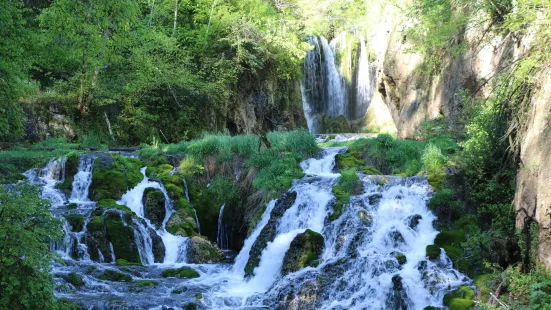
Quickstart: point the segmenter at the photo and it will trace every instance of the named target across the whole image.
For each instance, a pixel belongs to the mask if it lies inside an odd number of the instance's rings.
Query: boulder
[[[181,198],[178,202],[175,207],[175,213],[174,211],[166,224],[166,230],[172,234],[182,236],[192,236],[196,235],[197,226],[194,211],[190,205],[186,198]]]
[[[98,216],[95,210],[92,217],[86,226],[87,230],[85,237],[85,242],[87,246],[88,252],[92,261],[99,262],[101,261],[109,263],[112,262],[112,254],[111,250],[110,243],[107,237],[107,232],[104,225],[101,213]]]
[[[152,241],[152,249],[155,263],[160,263],[164,262],[165,254],[165,246],[163,242],[161,237],[157,234],[155,230],[151,228],[149,228],[149,234]]]
[[[165,206],[166,200],[164,196],[163,192],[158,189],[149,187],[145,189],[142,199],[142,201],[144,208],[144,216],[158,229],[161,227],[163,222],[166,215],[166,210]]]
[[[320,234],[309,229],[307,229],[304,233],[298,234],[292,241],[289,249],[286,253],[283,261],[282,272],[281,270],[282,275],[297,271],[308,266],[317,266],[319,263],[319,257],[322,253],[324,245],[324,237]]]
[[[111,243],[117,259],[121,258],[133,263],[141,263],[137,245],[134,236],[134,228],[130,225],[129,220],[130,219],[127,213],[122,213],[122,215],[116,211],[107,211],[104,216],[104,221],[108,239]]]
[[[285,194],[279,199],[278,199],[271,213],[269,221],[264,227],[252,247],[250,252],[249,259],[245,267],[245,273],[246,277],[252,276],[255,268],[259,265],[262,252],[266,247],[268,243],[273,241],[276,235],[277,224],[279,220],[288,209],[294,204],[297,194],[296,192],[290,192]]]
[[[197,264],[206,263],[210,263],[219,262],[224,260],[224,253],[213,243],[198,236],[190,238],[188,242],[187,248],[186,259],[187,263]]]

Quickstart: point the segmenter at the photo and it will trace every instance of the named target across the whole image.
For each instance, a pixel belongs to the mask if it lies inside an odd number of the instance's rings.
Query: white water
[[[165,204],[166,212],[165,218],[160,229],[156,230],[158,235],[162,238],[163,243],[165,247],[165,255],[164,264],[172,264],[186,261],[185,260],[185,248],[187,238],[173,235],[166,231],[165,226],[173,211],[171,200],[163,186],[157,182],[151,181],[148,178],[145,173],[146,167],[144,167],[140,170],[144,177],[142,181],[122,196],[121,200],[117,201],[118,204],[125,205],[131,209],[136,215],[144,220],[148,224],[149,228],[156,229],[144,215],[144,207],[142,201],[143,195],[146,188],[154,188],[160,190],[164,195],[166,202]],[[152,246],[146,245],[145,249],[141,249],[147,251],[152,250]],[[147,255],[141,254],[141,256],[152,257],[148,252]],[[147,262],[141,262],[145,264]]]
[[[228,248],[228,238],[223,221],[223,215],[225,207],[225,204],[223,204],[220,209],[217,226],[217,244],[221,250],[227,250]]]
[[[358,73],[356,99],[356,115],[365,115],[369,106],[372,97],[374,93],[374,86],[371,80],[371,72],[367,50],[364,38],[362,35],[360,38],[360,56],[358,68]]]
[[[342,115],[345,115],[348,107],[344,80],[337,69],[336,60],[333,49],[325,38],[321,36],[320,40],[324,56],[324,64],[327,81],[327,99],[329,103],[328,112],[329,115],[334,117]]]
[[[65,179],[65,166],[67,159],[65,156],[58,158],[52,158],[45,167],[39,170],[35,169],[32,169],[22,174],[29,179],[31,183],[41,188],[41,192],[42,198],[50,200],[52,207],[57,208],[63,206],[66,202],[66,197],[60,190],[56,189],[56,185],[63,182]]]
[[[72,185],[72,192],[70,197],[69,202],[74,203],[89,203],[89,188],[92,182],[92,171],[94,163],[95,158],[90,156],[80,156],[78,171],[74,178]]]
[[[309,159],[299,163],[304,172],[308,175],[312,175],[330,177],[337,177],[341,174],[333,173],[333,169],[335,165],[335,158],[339,153],[344,152],[346,148],[333,147],[335,148],[325,148],[322,152],[322,157],[320,159],[314,158]]]

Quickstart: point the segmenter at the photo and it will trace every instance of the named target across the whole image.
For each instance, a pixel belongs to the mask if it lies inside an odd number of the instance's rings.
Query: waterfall
[[[198,234],[201,234],[200,225],[199,219],[198,218],[196,209],[194,208],[190,198],[189,195],[188,187],[185,178],[182,178],[183,184],[184,184],[185,196],[189,204],[193,209],[196,222],[197,226]]]
[[[313,36],[307,40],[314,48],[308,52],[304,61],[303,72],[303,79],[301,83],[302,102],[305,115],[311,133],[322,133],[330,128],[324,128],[331,119],[342,116],[349,122],[364,118],[374,92],[374,73],[369,63],[368,50],[363,36],[344,32],[329,42],[326,38]]]
[[[217,237],[217,245],[223,250],[227,250],[229,246],[229,242],[225,227],[223,223],[223,214],[225,206],[225,204],[223,204],[220,209],[218,220]]]
[[[74,203],[89,203],[90,201],[88,197],[89,189],[92,182],[92,171],[95,159],[95,157],[82,155],[79,161],[78,171],[74,177],[72,185],[72,192],[70,197],[69,202]]]
[[[23,174],[32,184],[41,187],[41,197],[50,200],[52,207],[57,208],[63,206],[66,202],[65,194],[56,188],[57,185],[65,180],[65,166],[67,159],[66,155],[58,158],[52,158],[45,167],[39,170],[35,169],[31,169]]]
[[[153,243],[151,237],[148,232],[146,227],[139,221],[133,218],[134,235],[137,244],[141,262],[145,265],[149,265],[154,263],[153,247]]]
[[[270,215],[275,205],[276,200],[271,200],[266,206],[265,210],[262,215],[260,222],[256,226],[251,234],[245,241],[243,247],[236,258],[233,266],[232,271],[240,277],[244,277],[244,269],[246,264],[249,259],[250,251],[253,245],[259,236],[262,230],[268,222],[270,218]]]
[[[173,208],[171,200],[163,185],[157,182],[149,180],[145,173],[147,167],[144,167],[140,170],[143,176],[143,180],[133,188],[123,195],[121,199],[116,203],[129,207],[135,214],[146,222],[149,228],[156,230],[157,233],[161,238],[165,247],[165,264],[171,264],[185,261],[185,248],[187,238],[173,235],[166,231],[165,227],[167,222],[172,214]],[[165,198],[165,202],[166,214],[160,229],[156,229],[144,215],[144,206],[142,200],[144,192],[146,188],[154,188],[160,190],[163,194]],[[146,245],[142,250],[151,252],[152,247]],[[143,255],[149,258],[154,256],[152,253],[148,253]],[[147,240],[147,237],[144,236],[142,240]],[[141,262],[145,264],[147,262]]]

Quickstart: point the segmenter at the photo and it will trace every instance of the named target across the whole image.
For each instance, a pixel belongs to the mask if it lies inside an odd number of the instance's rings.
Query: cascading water
[[[340,175],[334,171],[335,159],[346,148],[325,148],[319,158],[308,159],[300,164],[306,175],[302,180],[295,180],[289,192],[296,193],[294,200],[280,213],[275,212],[281,199],[271,201],[267,204],[260,220],[245,242],[233,265],[224,263],[192,265],[200,274],[199,278],[188,280],[161,277],[161,271],[168,266],[184,266],[187,238],[171,235],[164,228],[174,209],[162,184],[148,179],[142,168],[143,180],[123,196],[117,203],[129,207],[136,215],[124,224],[134,227],[134,236],[143,266],[127,266],[125,270],[134,280],[130,282],[115,282],[102,280],[101,275],[105,270],[120,270],[113,263],[115,250],[110,242],[98,252],[99,257],[93,261],[86,254],[87,225],[96,214],[83,204],[74,210],[66,210],[67,214],[81,214],[85,216],[84,230],[67,234],[65,242],[73,245],[67,248],[56,246],[52,249],[60,251],[67,263],[54,265],[54,277],[57,283],[56,296],[70,299],[84,305],[107,309],[122,306],[130,308],[160,309],[164,306],[181,309],[188,302],[196,302],[195,293],[202,293],[201,306],[209,309],[232,308],[331,309],[422,309],[426,306],[442,307],[442,296],[459,285],[470,284],[470,280],[454,269],[444,252],[439,259],[430,260],[425,255],[425,247],[433,242],[437,232],[431,224],[435,218],[426,205],[432,191],[424,177],[391,177],[359,175],[364,188],[360,195],[351,197],[350,203],[336,220],[329,220],[334,200],[332,190]],[[325,244],[317,267],[307,267],[283,276],[280,271],[293,239],[307,228],[323,235]],[[150,187],[161,191],[166,201],[166,215],[158,229],[144,216],[143,196],[145,189]],[[258,263],[250,277],[245,277],[245,269],[259,240],[266,238],[265,232],[273,229],[273,236],[261,250]],[[62,161],[53,161],[35,178],[61,179],[60,169]],[[162,238],[165,253],[163,264],[154,264],[155,238]],[[77,273],[84,279],[84,286],[76,288],[65,280],[70,273]],[[138,288],[134,282],[143,279],[154,280],[160,285]],[[102,216],[125,216],[126,212],[111,209],[102,211]],[[396,254],[403,254],[408,260],[401,266],[396,259]],[[78,173],[86,172],[88,164],[81,164]],[[219,227],[223,226],[223,207],[219,216]],[[43,180],[39,182],[43,189],[50,185]],[[219,240],[222,246],[224,237],[219,232]],[[72,229],[66,224],[67,232]]]
[[[89,188],[91,184],[92,180],[92,171],[94,163],[95,157],[91,156],[83,155],[80,157],[78,171],[74,178],[72,185],[72,192],[70,197],[69,202],[74,203],[89,203],[90,201],[88,196],[89,192]]]
[[[225,206],[225,204],[221,206],[219,215],[218,219],[217,234],[217,245],[223,250],[227,250],[229,245],[228,234],[227,236],[226,228],[223,222],[223,217]]]
[[[368,52],[364,37],[360,35],[354,35],[345,32],[340,34],[329,43],[324,37],[310,37],[308,41],[314,48],[307,53],[304,64],[304,72],[301,87],[303,106],[309,128],[312,133],[322,133],[332,130],[327,128],[329,120],[342,116],[348,121],[360,120],[365,116],[373,95],[375,79],[373,78],[374,72],[369,62]]]
[[[65,156],[58,158],[52,158],[45,167],[39,170],[37,169],[31,169],[23,174],[32,184],[40,187],[43,198],[50,200],[53,208],[57,208],[64,205],[66,201],[66,197],[61,191],[56,188],[57,185],[65,180],[65,166],[67,159]]]

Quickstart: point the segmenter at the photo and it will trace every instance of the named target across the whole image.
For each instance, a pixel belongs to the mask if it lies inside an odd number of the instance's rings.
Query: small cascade
[[[31,183],[41,188],[42,197],[49,200],[51,203],[53,208],[57,208],[63,206],[67,201],[64,193],[57,189],[56,186],[57,185],[65,180],[65,166],[67,159],[66,155],[58,158],[52,158],[45,167],[39,170],[35,169],[32,169],[24,173],[23,175],[28,178]]]
[[[349,122],[361,119],[365,116],[374,93],[375,81],[374,72],[369,62],[368,50],[363,35],[343,32],[329,42],[326,38],[313,36],[308,39],[308,43],[314,47],[308,52],[304,62],[301,88],[303,107],[308,126],[312,133],[321,133],[332,132],[328,125],[336,118],[343,117]]]
[[[90,186],[92,182],[92,171],[94,163],[95,157],[91,156],[81,155],[79,162],[78,171],[74,178],[72,185],[72,192],[70,197],[69,202],[74,203],[90,203],[88,196]]]
[[[229,242],[226,230],[226,228],[223,222],[223,216],[225,205],[226,204],[223,204],[220,209],[219,218],[218,216],[217,237],[217,244],[221,250],[227,250],[229,246]]]
[[[193,209],[197,226],[198,234],[201,234],[200,225],[199,219],[198,218],[196,209],[194,208],[190,198],[187,183],[185,179],[186,178],[182,178],[183,184],[184,184],[185,196],[189,204]]]
[[[133,219],[132,222],[134,229],[135,227],[134,234],[135,240],[138,247],[138,250],[142,264],[146,265],[150,265],[154,263],[153,242],[147,228],[139,221],[137,219]]]
[[[141,182],[122,196],[121,200],[117,202],[130,208],[136,215],[147,223],[149,229],[155,230],[162,240],[165,247],[165,255],[164,264],[171,264],[185,261],[185,247],[187,238],[173,235],[166,231],[165,227],[167,222],[172,214],[173,208],[171,200],[163,185],[157,182],[149,180],[145,172],[147,167],[144,167],[140,170],[144,178]],[[165,198],[165,202],[166,214],[160,229],[156,229],[144,215],[144,206],[142,200],[144,192],[146,188],[154,188],[160,190],[163,194]],[[149,261],[149,257],[153,257],[152,250],[152,246],[146,244],[141,251],[150,251],[139,255],[147,258],[145,264]],[[143,236],[138,241],[144,244],[148,241],[147,237]],[[140,230],[147,232],[145,228]]]

